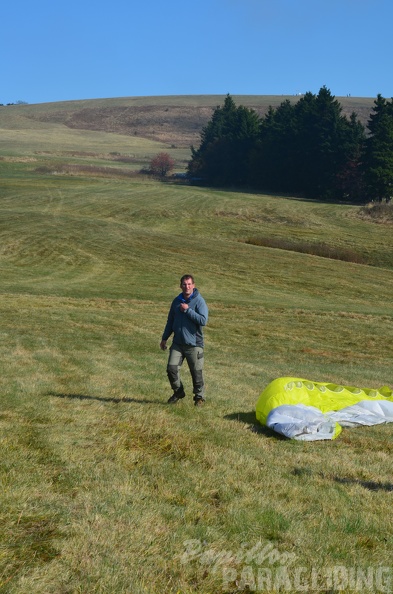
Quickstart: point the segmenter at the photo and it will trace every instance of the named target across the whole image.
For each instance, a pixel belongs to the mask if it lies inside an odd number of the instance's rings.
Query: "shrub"
[[[364,217],[368,217],[378,222],[393,222],[393,202],[379,202],[373,203],[373,202],[366,205],[360,209],[360,215]]]
[[[159,177],[164,178],[173,168],[175,163],[168,153],[162,152],[153,157],[150,163],[150,169],[153,174]]]

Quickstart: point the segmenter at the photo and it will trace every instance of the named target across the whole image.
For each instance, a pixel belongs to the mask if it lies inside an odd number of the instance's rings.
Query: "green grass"
[[[393,242],[389,225],[376,224],[355,207],[154,182],[146,178],[39,173],[35,170],[49,162],[82,162],[96,167],[113,166],[113,153],[131,154],[143,164],[162,145],[112,134],[52,130],[50,123],[46,150],[44,130],[21,128],[17,135],[0,135],[0,229],[1,313],[0,504],[0,593],[201,593],[234,592],[245,585],[246,572],[287,567],[291,580],[296,567],[322,572],[339,566],[357,571],[390,567],[393,542],[391,456],[391,425],[347,430],[334,442],[301,443],[286,440],[255,424],[255,403],[268,381],[286,375],[361,387],[392,386],[393,310]],[[183,369],[187,398],[173,408],[165,404],[170,393],[165,373],[166,355],[158,349],[170,302],[178,292],[180,275],[191,271],[211,310],[206,335],[207,406],[200,410],[192,406],[190,373]],[[248,238],[260,236],[278,241],[315,242],[364,255],[370,266],[246,243]]]

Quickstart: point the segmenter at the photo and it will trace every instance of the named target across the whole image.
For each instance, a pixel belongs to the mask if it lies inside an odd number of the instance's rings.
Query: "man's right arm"
[[[173,320],[174,316],[173,309],[173,304],[172,304],[169,311],[168,316],[167,322],[164,330],[160,344],[160,348],[165,351],[167,347],[166,344],[168,339],[171,335],[173,331]]]

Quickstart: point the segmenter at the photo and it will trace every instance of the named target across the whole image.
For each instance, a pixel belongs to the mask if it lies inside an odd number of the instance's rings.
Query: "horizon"
[[[88,97],[51,101],[41,101],[33,103],[22,100],[18,100],[14,102],[0,103],[0,106],[6,107],[11,106],[20,106],[27,105],[32,106],[59,103],[70,103],[98,101],[152,99],[176,98],[213,97],[223,101],[228,94],[236,101],[242,98],[258,98],[269,97],[277,99],[282,98],[283,100],[297,97],[299,98],[312,91],[306,91],[305,93],[293,94],[280,94],[276,93],[262,94],[227,93],[223,94],[215,93],[209,93],[203,94],[199,93],[191,94],[184,94],[180,93],[171,95],[167,94],[163,95],[135,95],[99,97]],[[380,93],[374,96],[355,96],[350,94],[343,96],[331,94],[337,99],[346,99],[375,100],[377,95],[381,95],[386,99],[390,101],[391,97],[385,97]],[[318,95],[319,89],[313,94]]]

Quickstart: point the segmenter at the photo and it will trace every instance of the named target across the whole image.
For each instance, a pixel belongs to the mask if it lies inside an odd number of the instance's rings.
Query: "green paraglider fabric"
[[[393,422],[393,397],[392,390],[386,386],[377,389],[343,386],[326,382],[318,382],[300,378],[288,377],[282,377],[274,380],[267,386],[258,399],[256,406],[256,417],[259,422],[288,437],[301,440],[335,439],[341,432],[343,426],[371,425],[383,423]]]

